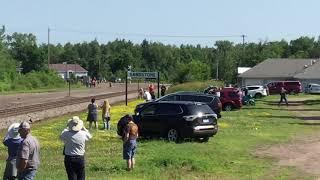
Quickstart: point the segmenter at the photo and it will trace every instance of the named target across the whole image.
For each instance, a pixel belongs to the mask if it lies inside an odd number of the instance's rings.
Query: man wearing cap
[[[78,115],[73,117],[73,118],[68,121],[68,123],[67,128],[63,130],[60,136],[60,138],[64,143],[64,151],[63,153],[65,156],[64,162],[66,170],[68,177],[69,180],[81,180],[85,179],[85,162],[84,158],[85,148],[85,142],[92,138],[92,136],[88,131],[83,125],[83,121],[79,119]]]
[[[24,138],[18,149],[17,155],[17,159],[18,179],[21,180],[30,179],[34,179],[37,170],[40,164],[40,146],[38,141],[35,137],[31,135],[30,128],[31,128],[29,123],[27,122],[22,122],[19,126],[19,133],[22,138]]]
[[[9,126],[8,131],[3,141],[3,144],[8,147],[8,157],[6,161],[6,165],[5,170],[3,177],[4,180],[7,180],[16,179],[17,175],[16,161],[17,151],[19,146],[23,139],[20,136],[18,132],[20,123],[13,123],[13,124]]]

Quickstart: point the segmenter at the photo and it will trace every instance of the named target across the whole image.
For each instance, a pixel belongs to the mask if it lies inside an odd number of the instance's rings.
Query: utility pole
[[[245,39],[246,35],[241,35],[242,39],[242,43],[244,47]]]
[[[216,80],[220,79],[219,78],[219,58],[217,58],[216,61],[217,61],[216,64]]]
[[[49,70],[50,60],[50,29],[48,26],[48,44],[47,42],[48,46],[48,68]]]
[[[241,35],[242,39],[242,57],[241,56],[239,62],[238,67],[241,67],[241,58],[245,58],[244,57],[244,51],[245,43],[245,39],[246,35],[242,34],[244,35]]]

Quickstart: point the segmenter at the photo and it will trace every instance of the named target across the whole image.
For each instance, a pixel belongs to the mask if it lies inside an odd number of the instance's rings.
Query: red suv
[[[274,81],[276,82],[271,82],[267,84],[268,89],[270,94],[279,94],[281,90],[281,87],[284,87],[286,89],[287,93],[292,94],[297,94],[302,92],[302,87],[300,82],[298,81]]]
[[[242,106],[242,91],[238,88],[230,87],[232,88],[226,87],[228,88],[223,88],[220,92],[220,100],[222,104],[223,109],[226,111],[230,111],[234,109],[240,109]]]

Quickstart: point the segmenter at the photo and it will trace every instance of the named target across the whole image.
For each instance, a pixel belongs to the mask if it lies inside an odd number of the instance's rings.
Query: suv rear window
[[[248,90],[252,90],[259,89],[259,87],[248,87]]]
[[[290,86],[295,85],[296,86],[301,84],[298,82],[285,82],[285,85],[292,85]]]
[[[160,99],[158,100],[160,101],[174,101],[178,100],[176,95],[169,95],[164,97]]]
[[[214,113],[210,107],[208,105],[202,104],[200,105],[195,104],[191,105],[187,105],[187,107],[189,115],[194,115],[200,112],[202,112],[204,114],[214,114]]]
[[[238,93],[233,91],[232,92],[228,92],[229,97],[233,98],[237,98],[240,97],[239,92]]]

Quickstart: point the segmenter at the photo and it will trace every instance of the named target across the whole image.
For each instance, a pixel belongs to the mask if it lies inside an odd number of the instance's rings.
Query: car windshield
[[[200,112],[204,114],[214,114],[214,113],[208,105],[202,104],[200,105],[188,105],[187,107],[188,111],[190,114],[191,115],[198,114]]]

